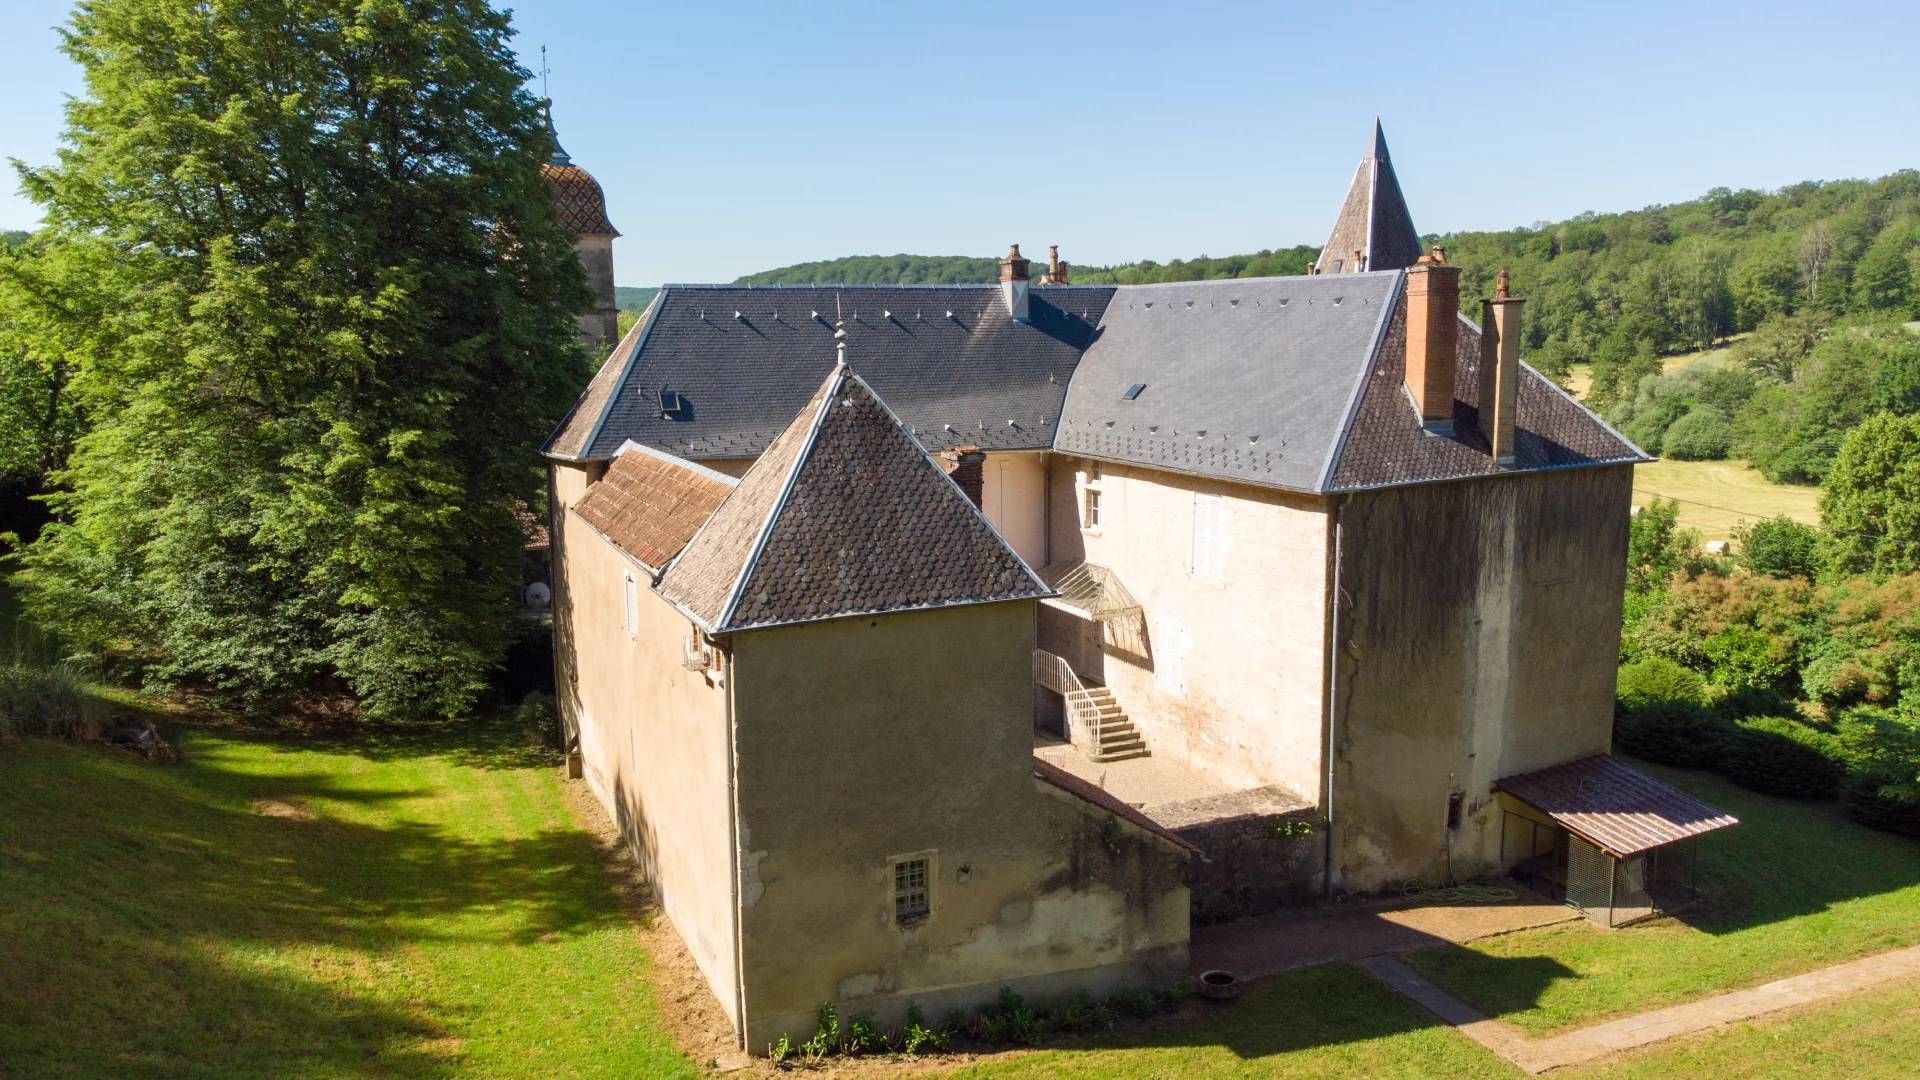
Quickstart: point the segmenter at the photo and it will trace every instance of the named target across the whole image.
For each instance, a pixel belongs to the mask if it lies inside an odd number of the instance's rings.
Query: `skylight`
[[[1123,395],[1123,400],[1131,401],[1137,399],[1146,387],[1145,383],[1137,383],[1130,386]]]

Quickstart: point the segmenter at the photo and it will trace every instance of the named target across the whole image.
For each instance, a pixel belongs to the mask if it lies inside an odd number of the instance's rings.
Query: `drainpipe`
[[[729,846],[734,867],[730,882],[734,945],[734,990],[738,1048],[747,1050],[744,980],[744,913],[741,906],[741,861],[744,853],[740,850],[735,719],[735,700],[738,672],[730,649],[725,658],[724,726],[726,739]]]
[[[1343,529],[1340,515],[1347,497],[1340,496],[1334,501],[1333,544],[1332,603],[1326,712],[1323,749],[1325,764],[1323,812],[1325,817],[1323,851],[1323,873],[1324,899],[1331,901],[1334,894],[1334,830],[1335,808],[1334,792],[1337,748],[1336,744],[1339,672],[1339,656],[1341,648],[1341,585],[1343,557]]]

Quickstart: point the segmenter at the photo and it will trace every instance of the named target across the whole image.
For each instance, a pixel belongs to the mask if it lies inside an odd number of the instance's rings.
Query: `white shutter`
[[[1222,577],[1222,557],[1224,522],[1224,500],[1221,496],[1197,493],[1194,498],[1193,515],[1193,547],[1191,567],[1194,577],[1217,582]]]

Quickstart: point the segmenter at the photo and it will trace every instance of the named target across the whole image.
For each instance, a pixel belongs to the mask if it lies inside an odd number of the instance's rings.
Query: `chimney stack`
[[[1352,272],[1363,272],[1365,269],[1365,254],[1363,249],[1359,248],[1354,248],[1352,254],[1352,259],[1351,268]]]
[[[977,509],[983,507],[984,453],[975,445],[963,445],[943,451],[939,454],[940,463]]]
[[[1042,276],[1041,285],[1062,285],[1069,284],[1069,265],[1058,258],[1058,244],[1050,244],[1049,249],[1048,271]]]
[[[1029,291],[1029,260],[1021,256],[1018,244],[1013,244],[1001,262],[1000,287],[1011,317],[1017,321],[1025,323],[1030,322]]]
[[[1479,413],[1479,427],[1489,444],[1491,454],[1500,465],[1507,466],[1514,463],[1520,332],[1523,299],[1510,296],[1508,272],[1503,268],[1498,275],[1494,299],[1482,301]]]
[[[1433,433],[1451,433],[1457,371],[1459,268],[1446,263],[1445,249],[1437,246],[1407,271],[1407,295],[1405,385],[1416,407],[1423,427]]]

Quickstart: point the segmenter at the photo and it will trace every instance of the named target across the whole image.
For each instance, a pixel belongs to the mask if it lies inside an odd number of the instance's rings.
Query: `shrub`
[[[1718,716],[1729,722],[1753,716],[1791,714],[1795,704],[1784,695],[1770,688],[1749,686],[1715,687],[1709,694],[1709,705]]]
[[[1727,726],[1713,711],[1696,702],[1665,700],[1649,702],[1621,712],[1615,721],[1614,738],[1616,747],[1632,755],[1656,762],[1694,768],[1711,767],[1718,759]]]
[[[1797,578],[1812,579],[1819,571],[1822,559],[1821,534],[1818,529],[1782,515],[1772,519],[1739,525],[1734,533],[1736,563],[1750,572],[1778,578]]]
[[[906,1012],[906,1023],[902,1038],[902,1049],[909,1054],[944,1051],[949,1044],[951,1024],[937,1028],[928,1028],[922,1009],[916,1001],[909,1001]]]
[[[836,1050],[841,1042],[840,1025],[835,1007],[830,1003],[821,1003],[816,1009],[816,1032],[801,1044],[800,1050],[811,1060],[817,1060]]]
[[[1875,764],[1857,773],[1848,783],[1845,790],[1845,804],[1850,817],[1870,827],[1906,836],[1920,838],[1920,777],[1912,767],[1903,768],[1886,764]]]
[[[1002,987],[995,1005],[983,1008],[975,1025],[975,1034],[983,1041],[1000,1043],[1037,1044],[1045,1033],[1046,1025],[1044,1018],[1029,1006],[1020,995],[1009,987]]]
[[[1846,773],[1840,747],[1834,738],[1784,717],[1755,717],[1740,721],[1722,742],[1718,768],[1721,773],[1742,786],[1762,793],[1798,798],[1830,798],[1836,794]]]
[[[0,663],[0,736],[46,735],[60,738],[83,739],[98,737],[103,726],[105,710],[77,664],[66,660],[43,664],[25,658]]]
[[[1664,455],[1680,460],[1721,460],[1729,455],[1733,439],[1733,431],[1727,416],[1709,405],[1696,405],[1668,427],[1660,444]]]
[[[1624,665],[1617,672],[1616,693],[1620,708],[1630,710],[1654,702],[1680,702],[1701,703],[1705,698],[1705,680],[1697,673],[1667,658],[1655,656]]]
[[[543,692],[535,691],[527,694],[514,710],[514,726],[525,746],[559,749],[559,728],[555,701],[552,696]]]
[[[852,1056],[886,1050],[888,1040],[884,1032],[870,1016],[856,1015],[849,1020],[840,1049],[845,1055]]]

